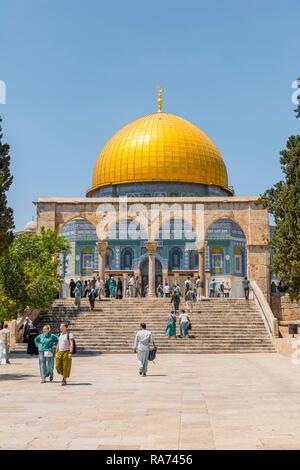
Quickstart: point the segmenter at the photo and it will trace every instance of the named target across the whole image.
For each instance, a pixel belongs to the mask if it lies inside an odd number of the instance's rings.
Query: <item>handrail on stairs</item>
[[[258,307],[263,318],[268,327],[270,332],[273,337],[278,337],[279,335],[278,320],[274,315],[263,293],[258,285],[256,281],[251,281],[251,287],[254,297],[255,302]]]

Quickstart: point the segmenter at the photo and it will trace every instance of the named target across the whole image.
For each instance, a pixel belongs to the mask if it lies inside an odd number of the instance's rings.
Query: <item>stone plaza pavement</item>
[[[300,449],[300,365],[293,365],[288,357],[276,354],[181,355],[177,354],[159,355],[155,364],[150,364],[149,375],[145,378],[138,376],[135,355],[107,355],[93,356],[74,356],[71,383],[66,387],[61,387],[57,375],[53,383],[40,384],[37,359],[18,355],[13,355],[11,365],[0,366],[0,449],[232,449]]]

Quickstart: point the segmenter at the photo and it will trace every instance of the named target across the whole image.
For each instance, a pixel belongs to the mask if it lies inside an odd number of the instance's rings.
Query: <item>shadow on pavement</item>
[[[0,382],[3,380],[24,380],[31,377],[37,377],[34,375],[28,374],[24,374],[12,373],[10,374],[1,374],[0,377]]]

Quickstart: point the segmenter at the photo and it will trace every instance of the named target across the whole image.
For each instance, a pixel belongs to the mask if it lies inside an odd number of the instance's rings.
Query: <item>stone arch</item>
[[[230,282],[233,296],[242,296],[242,276],[248,275],[248,250],[246,236],[241,226],[234,220],[226,214],[226,217],[216,218],[208,227],[205,236],[205,262],[206,270],[218,282],[224,279]]]
[[[56,225],[56,231],[59,235],[60,234],[66,225],[73,221],[77,219],[80,219],[85,220],[91,224],[94,228],[96,231],[96,224],[94,218],[89,216],[84,213],[77,213],[77,214],[70,216],[64,220],[60,222]],[[60,214],[62,219],[63,218],[64,218],[62,214]]]
[[[220,214],[218,214],[216,210],[211,214],[206,212],[205,217],[204,227],[204,231],[205,239],[206,239],[208,229],[215,223],[221,220],[230,220],[238,225],[243,232],[245,236],[246,242],[248,245],[249,235],[249,226],[247,222],[246,224],[242,217],[238,216],[238,218],[235,214],[234,211],[220,212]]]

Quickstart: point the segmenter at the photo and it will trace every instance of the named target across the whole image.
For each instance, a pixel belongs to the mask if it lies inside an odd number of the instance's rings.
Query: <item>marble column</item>
[[[145,243],[145,246],[149,254],[149,261],[148,282],[148,297],[156,297],[155,286],[155,256],[157,249],[157,243],[153,242],[154,241],[150,241]]]
[[[203,244],[198,247],[199,262],[198,267],[198,273],[204,286],[202,289],[202,295],[205,296],[206,296],[206,288],[205,269],[205,249],[207,245],[207,242],[204,242]]]
[[[104,241],[100,241],[96,243],[99,259],[99,263],[98,274],[101,280],[105,280],[105,261],[106,261],[105,257],[108,244],[108,242]]]

